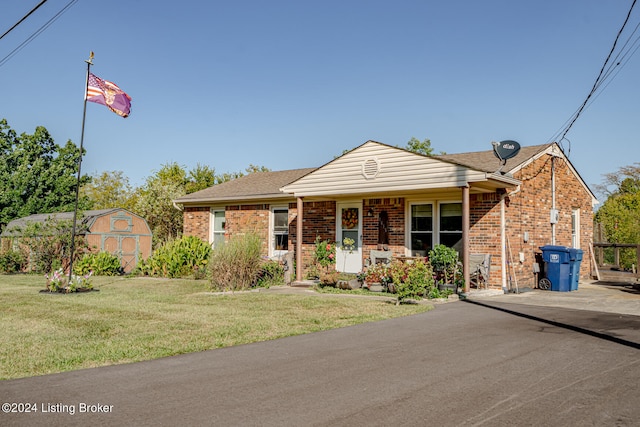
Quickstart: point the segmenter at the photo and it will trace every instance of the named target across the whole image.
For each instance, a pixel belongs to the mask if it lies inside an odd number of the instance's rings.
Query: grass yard
[[[424,312],[430,309],[429,305],[403,305],[367,298],[335,298],[318,296],[284,295],[252,292],[221,295],[210,294],[207,281],[146,278],[96,277],[93,282],[98,292],[70,294],[40,294],[45,285],[44,277],[37,275],[0,275],[0,329],[2,336],[0,351],[0,379],[19,378],[92,367],[133,362],[302,334]]]

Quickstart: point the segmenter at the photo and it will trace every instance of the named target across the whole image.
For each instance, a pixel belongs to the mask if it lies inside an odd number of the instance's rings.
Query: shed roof
[[[48,220],[65,221],[73,221],[73,217],[74,211],[70,212],[45,213],[41,214],[33,214],[26,217],[15,219],[8,223],[2,233],[2,237],[16,236],[21,234],[21,230],[29,224],[32,223],[43,223]],[[90,210],[79,212],[78,213],[79,222],[82,226],[78,233],[82,233],[84,229],[90,228],[91,224],[98,218],[116,211],[123,211],[130,212],[122,208],[108,208],[110,209]]]

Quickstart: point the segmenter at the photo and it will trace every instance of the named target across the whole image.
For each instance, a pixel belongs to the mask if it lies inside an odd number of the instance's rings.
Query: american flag
[[[131,97],[123,91],[114,83],[100,78],[89,72],[89,74],[86,97],[87,101],[95,102],[106,106],[115,113],[125,118],[129,116],[131,107]]]

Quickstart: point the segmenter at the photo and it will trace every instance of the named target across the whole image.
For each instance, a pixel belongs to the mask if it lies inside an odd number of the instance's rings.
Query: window
[[[225,241],[225,229],[226,223],[224,210],[217,210],[212,212],[213,219],[212,236],[211,243],[214,248],[223,245]]]
[[[412,256],[426,256],[428,252],[433,246],[433,204],[415,204],[411,206],[411,222],[410,226],[411,242],[411,246],[410,248]]]
[[[272,247],[273,255],[282,255],[288,251],[289,231],[288,212],[288,208],[272,208],[272,228],[271,232],[272,236]]]
[[[439,206],[440,210],[439,243],[458,250],[459,252],[461,249],[462,231],[462,207],[461,203],[441,203]]]
[[[462,204],[459,202],[415,202],[410,204],[410,218],[407,223],[408,234],[407,239],[410,243],[409,250],[411,256],[427,256],[429,251],[437,244],[441,244],[455,249],[461,252],[462,238]]]

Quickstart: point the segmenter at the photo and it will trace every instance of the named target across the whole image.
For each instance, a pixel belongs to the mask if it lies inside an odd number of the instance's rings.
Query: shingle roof
[[[500,162],[491,149],[485,151],[455,154],[436,155],[432,157],[439,159],[486,172],[494,172],[500,168]],[[521,164],[547,149],[554,143],[548,144],[522,147],[517,155],[512,158],[507,160],[503,171],[508,171]]]
[[[183,196],[175,200],[176,203],[190,203],[258,199],[291,197],[281,192],[280,188],[295,181],[312,172],[318,168],[305,168],[271,172],[257,172]],[[455,154],[436,155],[432,157],[451,163],[486,172],[494,172],[500,168],[500,162],[492,150]],[[522,147],[517,155],[507,161],[503,171],[510,170],[545,150],[553,144]]]
[[[280,191],[280,188],[317,169],[315,168],[298,169],[270,172],[257,172],[220,184],[183,196],[175,200],[176,203],[183,203],[222,200],[261,198],[268,198],[273,197],[278,198],[291,196]]]

